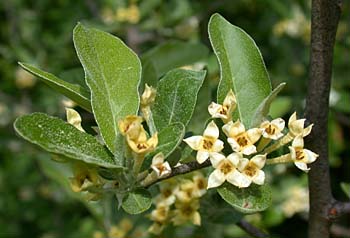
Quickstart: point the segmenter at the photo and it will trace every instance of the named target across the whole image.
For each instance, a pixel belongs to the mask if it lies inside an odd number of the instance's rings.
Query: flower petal
[[[306,160],[305,163],[311,163],[315,161],[319,155],[315,153],[310,150],[306,149],[303,150],[305,156],[304,160]]]
[[[244,147],[244,148],[241,152],[246,155],[250,155],[256,152],[257,152],[256,147],[253,145],[248,146]]]
[[[208,179],[208,184],[207,189],[215,187],[217,187],[223,184],[225,180],[225,176],[220,170],[216,169],[210,174],[210,175]]]
[[[201,142],[203,138],[202,136],[191,136],[193,137],[189,137],[183,140],[185,142],[194,150],[199,150]]]
[[[201,150],[197,152],[196,158],[197,162],[201,164],[209,157],[209,152],[207,151],[203,151]]]
[[[241,158],[237,167],[237,168],[239,171],[243,171],[248,164],[249,162],[250,161],[246,158]]]
[[[253,177],[252,182],[259,185],[263,185],[265,180],[265,175],[264,171],[260,170],[258,170],[256,175]]]
[[[292,147],[297,148],[303,148],[304,146],[303,136],[301,135],[299,135],[295,137],[292,143]]]
[[[152,161],[152,165],[162,164],[164,161],[164,156],[162,152],[161,152],[159,153],[158,153],[153,157]]]
[[[216,152],[212,152],[211,154],[210,152],[210,159],[211,163],[214,168],[218,168],[217,167],[221,161],[225,159],[225,156],[222,154]]]
[[[251,143],[253,144],[259,140],[262,134],[262,130],[258,128],[251,128],[253,129],[249,129],[247,132],[248,137]]]
[[[260,154],[255,156],[249,161],[252,163],[257,167],[260,169],[264,167],[266,160],[266,154],[260,155]]]
[[[303,135],[304,137],[309,135],[312,129],[313,125],[313,124],[309,125],[308,127],[304,128],[303,133]]]
[[[239,153],[231,153],[231,154],[227,156],[227,159],[236,167],[237,167],[240,161],[241,158],[242,160],[242,155]]]
[[[224,144],[223,141],[219,140],[218,138],[214,143],[211,149],[213,152],[219,152],[224,148]]]
[[[294,163],[297,167],[305,172],[307,172],[311,169],[309,167],[308,169],[306,163],[300,162],[294,162]]]
[[[273,120],[272,119],[271,124],[277,128],[279,130],[277,131],[282,131],[284,129],[285,125],[285,121],[281,118],[277,118]]]
[[[211,121],[208,125],[203,134],[204,137],[215,138],[216,140],[219,136],[219,130],[217,126],[214,121]]]
[[[218,104],[214,102],[212,102],[208,107],[208,111],[210,115],[214,118],[220,118],[222,115],[219,113],[222,108],[222,105]]]
[[[234,107],[236,106],[236,98],[231,88],[230,90],[227,94],[224,100],[223,105],[224,106],[229,107],[227,108]]]
[[[230,145],[233,151],[238,152],[240,152],[240,148],[241,150],[240,146],[235,139],[231,138],[228,138],[227,141]]]
[[[229,122],[225,124],[222,128],[223,131],[228,138],[230,135],[230,130],[233,125],[233,123],[234,122],[230,121]]]
[[[251,180],[246,176],[245,176],[236,170],[232,171],[234,172],[228,174],[227,177],[227,181],[236,186],[242,188],[247,187],[251,184]]]

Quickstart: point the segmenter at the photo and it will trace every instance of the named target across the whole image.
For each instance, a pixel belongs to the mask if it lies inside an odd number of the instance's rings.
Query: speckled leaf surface
[[[139,188],[127,194],[125,198],[123,200],[122,207],[127,213],[132,214],[138,214],[143,212],[149,209],[152,203],[152,197],[150,193],[145,189],[143,189]]]
[[[251,37],[241,29],[231,24],[218,14],[214,14],[211,18],[208,27],[211,44],[218,59],[220,66],[220,70],[221,76],[218,88],[217,97],[218,102],[222,103],[228,91],[233,88],[237,101],[237,108],[234,116],[242,121],[246,127],[250,126],[254,113],[260,104],[271,92],[271,87],[269,78],[260,51]]]
[[[69,98],[75,102],[80,106],[86,110],[90,112],[92,111],[90,101],[90,92],[80,85],[67,82],[59,78],[52,74],[39,69],[29,64],[23,63],[18,63],[22,68],[36,76],[50,87],[56,91]]]
[[[107,148],[102,145],[91,135],[80,131],[72,125],[67,123],[61,119],[49,116],[43,113],[32,113],[34,114],[25,115],[20,117],[15,121],[14,126],[15,129],[18,134],[28,141],[41,147],[47,151],[53,153],[63,155],[72,159],[79,160],[87,163],[105,167],[108,168],[119,168],[114,162],[113,155],[109,152]]]
[[[186,126],[191,118],[196,104],[198,91],[203,83],[206,72],[204,71],[193,71],[180,69],[176,69],[167,73],[158,83],[156,99],[152,109],[155,125],[158,131],[160,131],[169,125],[173,123],[179,122]]]
[[[286,84],[287,83],[282,83],[276,87],[260,104],[258,108],[257,108],[251,121],[251,127],[259,127],[261,122],[265,119],[269,112],[271,104],[273,101],[277,96],[279,92],[283,89]]]
[[[239,188],[230,184],[226,182],[224,185],[217,189],[218,193],[223,199],[237,210],[243,213],[253,213],[265,210],[270,206],[271,202],[271,191],[270,187],[266,184],[262,185],[263,186],[253,184],[246,188]]]
[[[130,49],[118,38],[108,33],[91,28],[78,24],[74,30],[73,38],[75,47],[79,58],[84,68],[86,82],[91,92],[91,101],[93,112],[103,138],[108,148],[114,153],[116,149],[116,139],[119,132],[117,124],[118,121],[128,115],[137,114],[139,103],[138,87],[141,75],[141,64],[136,54]]]

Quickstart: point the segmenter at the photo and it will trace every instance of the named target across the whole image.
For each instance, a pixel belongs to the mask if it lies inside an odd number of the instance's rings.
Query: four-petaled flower
[[[313,124],[309,125],[308,127],[304,128],[305,119],[299,119],[297,120],[296,112],[294,112],[289,119],[288,124],[289,133],[294,137],[295,137],[301,134],[304,137],[310,134],[311,130],[312,130]]]
[[[158,178],[162,178],[170,174],[171,172],[171,168],[168,162],[166,160],[164,163],[164,156],[162,152],[160,152],[153,157],[152,162],[151,168],[153,169],[156,174]]]
[[[143,130],[142,121],[143,121],[142,117],[134,115],[129,115],[123,119],[118,121],[118,126],[120,131],[123,136],[127,136],[128,138],[132,140],[136,140],[139,136],[140,134]]]
[[[251,182],[236,169],[240,161],[241,155],[238,153],[233,153],[226,157],[223,154],[219,154],[210,158],[212,165],[215,169],[210,175],[208,181],[208,189],[210,188],[217,187],[221,185],[226,181],[236,186],[241,187],[245,187],[243,185]]]
[[[201,223],[201,219],[200,215],[198,211],[200,204],[199,206],[199,201],[196,199],[189,202],[184,203],[182,202],[177,202],[175,203],[175,207],[174,216],[172,220],[175,226],[176,225],[180,225],[185,223],[189,221],[193,223],[195,225],[200,225]]]
[[[267,121],[262,122],[260,126],[260,127],[262,130],[262,135],[263,137],[271,139],[276,140],[280,139],[283,135],[283,133],[281,132],[284,128],[285,126],[285,122],[283,119],[279,118],[272,120],[271,122]]]
[[[146,131],[145,133],[144,128],[140,133],[138,138],[134,140],[130,139],[127,135],[127,140],[128,144],[130,147],[135,153],[143,155],[152,151],[155,149],[158,143],[158,137],[156,132],[151,138],[147,139]]]
[[[260,185],[264,184],[265,176],[265,172],[261,169],[264,167],[266,160],[266,154],[260,155],[262,154],[258,154],[249,160],[249,159],[241,157],[239,160],[239,163],[237,167],[238,169],[246,179],[241,181],[243,182],[240,185],[240,187],[248,187],[252,182],[256,184]]]
[[[228,142],[231,146],[232,150],[236,152],[240,152],[246,155],[248,155],[252,154],[256,152],[256,146],[253,144],[256,143],[260,138],[262,133],[261,129],[257,128],[253,128],[246,131],[244,126],[239,120],[234,123],[231,121],[223,126],[222,128],[224,132],[228,138],[227,140]]]
[[[300,169],[306,172],[311,169],[309,168],[305,165],[314,162],[317,158],[318,156],[319,155],[307,149],[304,149],[303,135],[302,134],[294,138],[292,145],[293,146],[289,146],[291,158],[294,162],[295,165]]]
[[[209,105],[208,110],[210,114],[213,118],[221,118],[224,123],[226,123],[232,119],[232,114],[236,107],[236,99],[232,89],[231,89],[226,96],[224,100],[222,105],[213,102]]]
[[[208,125],[203,134],[203,136],[194,136],[184,139],[185,142],[194,150],[198,151],[197,154],[196,158],[198,162],[199,163],[203,163],[207,158],[213,154],[213,152],[220,152],[223,148],[223,143],[222,141],[218,139],[219,135],[219,131],[218,128],[214,122],[215,121],[211,121]]]

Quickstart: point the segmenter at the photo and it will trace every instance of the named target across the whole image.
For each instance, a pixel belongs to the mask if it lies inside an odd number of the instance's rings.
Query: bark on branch
[[[331,191],[328,158],[328,137],[327,132],[328,116],[329,96],[332,72],[333,50],[338,22],[340,17],[341,9],[341,1],[337,0],[312,0],[311,44],[310,61],[310,77],[308,87],[308,93],[306,103],[305,115],[308,121],[314,123],[314,126],[311,135],[306,139],[307,147],[319,154],[318,160],[311,165],[311,170],[309,174],[310,207],[309,226],[309,238],[322,238],[329,237],[329,230],[331,222],[328,215],[329,210],[334,200]]]

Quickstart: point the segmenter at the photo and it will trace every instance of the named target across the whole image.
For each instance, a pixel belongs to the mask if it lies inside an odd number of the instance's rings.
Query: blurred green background
[[[207,117],[206,108],[215,95],[215,87],[219,76],[218,67],[208,39],[207,26],[210,15],[217,11],[232,23],[242,28],[253,37],[261,51],[274,86],[287,81],[287,85],[270,110],[273,117],[282,116],[286,121],[293,111],[297,111],[301,117],[307,88],[310,36],[310,17],[311,1],[296,0],[282,1],[268,0],[204,1],[176,0],[98,0],[13,0],[0,2],[0,185],[0,238],[15,237],[39,237],[44,238],[67,237],[104,237],[102,232],[107,232],[109,237],[151,237],[146,231],[150,223],[144,215],[132,217],[125,215],[114,206],[85,201],[81,195],[72,193],[68,181],[68,169],[52,161],[50,155],[31,145],[15,135],[12,124],[15,118],[23,114],[39,111],[64,118],[64,107],[75,105],[17,66],[18,61],[33,64],[70,82],[83,82],[84,74],[74,50],[71,32],[78,21],[109,32],[121,38],[147,62],[155,54],[151,49],[170,40],[188,42],[183,44],[176,41],[164,46],[164,55],[158,54],[158,60],[154,64],[168,63],[172,68],[191,63],[193,68],[205,66],[208,70],[208,77],[201,91],[196,115],[189,127],[191,131],[200,133]],[[334,55],[333,79],[330,100],[329,126],[330,162],[334,196],[341,200],[349,199],[350,187],[350,38],[350,3],[344,0],[343,12],[338,29]],[[280,165],[270,169],[268,178],[273,187],[273,206],[263,213],[246,216],[246,220],[268,231],[275,237],[306,237],[308,204],[307,176],[291,166]],[[165,237],[249,237],[234,224],[212,224],[205,227],[186,226],[177,228],[169,227]],[[350,237],[350,216],[336,222],[331,229],[333,237]],[[197,47],[183,49],[188,43],[201,45]],[[167,60],[169,46],[174,57]],[[78,108],[84,117],[89,118],[87,113]],[[195,59],[183,58],[185,53]]]

